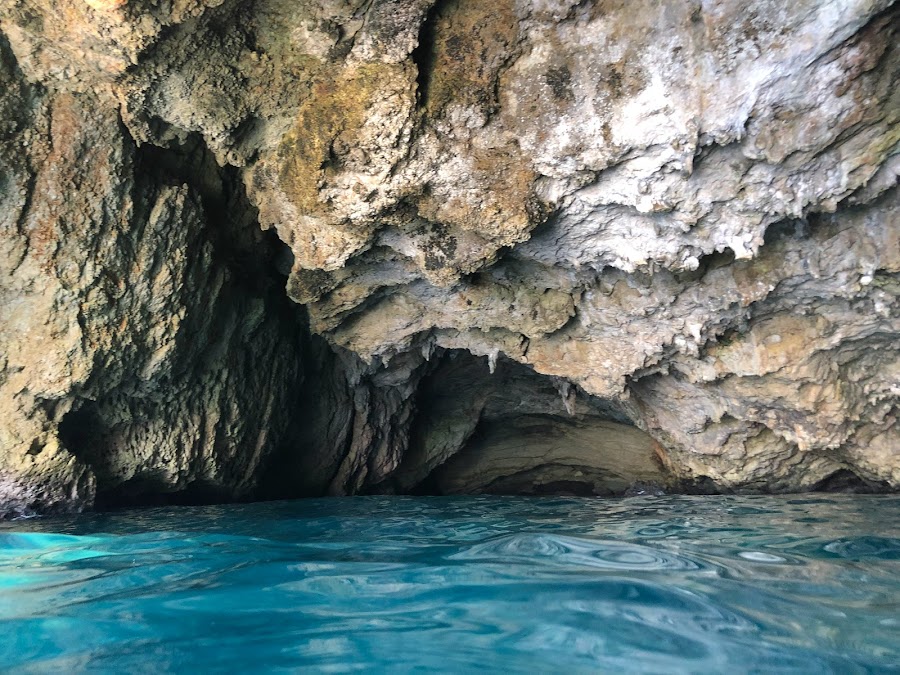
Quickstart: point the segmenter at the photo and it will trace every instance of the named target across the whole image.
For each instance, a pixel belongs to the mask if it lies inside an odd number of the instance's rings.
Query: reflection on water
[[[121,672],[296,670],[305,666],[328,672],[360,671],[649,672],[867,673],[900,671],[900,496],[815,496],[773,497],[643,497],[618,500],[473,497],[445,498],[354,498],[133,512],[7,523],[0,528],[0,671]]]

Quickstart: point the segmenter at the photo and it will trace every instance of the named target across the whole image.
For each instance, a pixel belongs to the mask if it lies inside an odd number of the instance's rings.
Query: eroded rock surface
[[[175,0],[10,0],[0,7],[0,244],[1,248],[0,493],[8,510],[88,505],[97,493],[178,491],[200,484],[231,498],[254,495],[366,491],[519,489],[565,483],[570,466],[595,493],[610,489],[602,477],[667,484],[710,480],[722,488],[790,490],[814,487],[838,473],[892,488],[900,487],[900,302],[900,196],[900,9],[888,0],[556,2],[453,0]],[[527,436],[531,450],[516,468],[514,445]],[[558,454],[563,437],[578,448]],[[467,365],[450,369],[450,353]]]

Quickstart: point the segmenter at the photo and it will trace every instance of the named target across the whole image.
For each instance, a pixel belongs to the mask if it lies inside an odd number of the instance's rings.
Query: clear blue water
[[[900,496],[809,496],[777,497],[645,497],[616,500],[564,498],[347,498],[232,506],[152,510],[6,523],[0,527],[0,672],[235,672],[310,671],[569,673],[865,673],[900,672]]]

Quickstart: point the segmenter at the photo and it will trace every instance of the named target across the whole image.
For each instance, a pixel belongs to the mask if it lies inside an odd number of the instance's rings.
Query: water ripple
[[[0,672],[182,672],[291,671],[446,672],[697,673],[701,672],[846,673],[896,672],[900,664],[897,615],[900,590],[900,498],[891,496],[739,497],[679,497],[621,499],[417,498],[366,498],[146,511],[0,524]]]
[[[491,561],[495,562],[552,565],[563,568],[575,568],[586,567],[599,569],[640,571],[661,570],[696,570],[702,566],[697,562],[661,549],[623,542],[598,540],[542,533],[519,533],[499,537],[463,548],[447,559],[466,561]]]

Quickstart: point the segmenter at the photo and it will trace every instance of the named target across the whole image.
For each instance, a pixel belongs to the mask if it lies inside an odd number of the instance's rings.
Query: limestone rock
[[[513,444],[526,435],[545,450],[566,437],[581,448],[558,465],[588,467],[595,493],[621,459],[594,434],[617,429],[643,460],[618,478],[665,483],[710,480],[723,489],[804,490],[848,470],[868,484],[900,487],[898,174],[900,167],[900,8],[889,0],[621,2],[433,0],[176,0],[12,0],[0,7],[0,500],[8,511],[89,505],[96,495],[180,491],[200,484],[227,497],[467,488],[466,474],[496,459],[498,486],[515,471]],[[501,373],[490,387],[480,375],[457,381],[461,401],[437,404],[450,353]],[[500,412],[495,383],[506,377],[510,393],[534,403]],[[532,484],[564,483],[566,469],[552,470]],[[557,400],[529,394],[547,387],[564,392]]]

